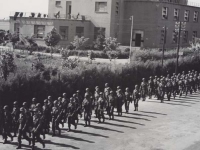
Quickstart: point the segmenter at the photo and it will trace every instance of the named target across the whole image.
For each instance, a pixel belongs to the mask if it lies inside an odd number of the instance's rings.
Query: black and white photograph
[[[200,0],[0,0],[0,150],[13,150],[17,149],[26,150],[200,150]]]

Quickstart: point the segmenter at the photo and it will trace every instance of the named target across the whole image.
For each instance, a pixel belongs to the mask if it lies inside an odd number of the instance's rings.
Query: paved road
[[[133,104],[131,104],[130,114],[125,114],[121,117],[116,116],[115,119],[110,121],[108,120],[103,124],[97,124],[97,119],[93,117],[92,120],[92,127],[83,127],[83,120],[80,120],[77,130],[73,130],[72,132],[67,133],[67,124],[62,130],[62,137],[52,137],[47,135],[45,142],[46,142],[46,150],[72,150],[76,149],[85,150],[150,150],[200,150],[200,93],[198,93],[186,98],[178,98],[175,100],[170,101],[166,101],[162,103],[154,99],[145,101],[145,102],[140,101],[139,106],[139,112],[134,112]],[[1,144],[3,141],[0,139],[0,150],[14,150],[17,144],[15,137],[14,142],[5,145]],[[23,140],[24,146],[23,148],[28,150],[31,147],[26,146],[27,142]],[[42,145],[40,143],[36,143],[37,149],[42,149]]]

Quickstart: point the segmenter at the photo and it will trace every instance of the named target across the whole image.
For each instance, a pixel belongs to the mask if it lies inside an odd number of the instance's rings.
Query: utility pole
[[[130,43],[130,47],[129,58],[129,62],[131,62],[131,56],[132,46],[133,32],[133,18],[135,17],[131,16],[130,18],[131,22],[131,30]]]
[[[164,28],[163,32],[164,31],[163,35],[164,37],[163,36],[163,41],[162,54],[162,75],[163,73],[163,68],[164,58],[164,54],[166,41],[166,26],[162,27]]]

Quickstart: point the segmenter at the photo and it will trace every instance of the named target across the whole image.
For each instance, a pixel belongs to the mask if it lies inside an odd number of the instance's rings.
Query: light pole
[[[162,75],[163,73],[163,68],[164,58],[164,54],[166,41],[166,26],[163,27],[164,31],[163,29],[163,36],[162,34],[163,38],[163,42],[162,53]]]
[[[130,18],[131,22],[131,30],[130,43],[130,47],[129,58],[129,62],[131,62],[131,56],[132,46],[133,32],[133,18],[135,17],[131,16]]]
[[[179,55],[180,43],[181,35],[181,31],[184,31],[186,27],[186,22],[183,22],[179,21],[181,22],[176,22],[175,25],[175,31],[178,32],[178,37],[177,48],[176,61],[176,65],[175,72],[177,75],[178,71],[178,63]]]

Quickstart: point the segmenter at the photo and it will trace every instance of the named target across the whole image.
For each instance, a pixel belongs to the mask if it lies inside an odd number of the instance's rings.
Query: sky
[[[1,5],[0,13],[0,19],[6,18],[7,19],[10,17],[8,16],[12,13],[11,12],[19,11],[17,12],[29,12],[44,13],[48,13],[48,0],[0,0],[0,7]],[[189,2],[191,2],[198,3],[200,6],[200,0],[189,0]]]

